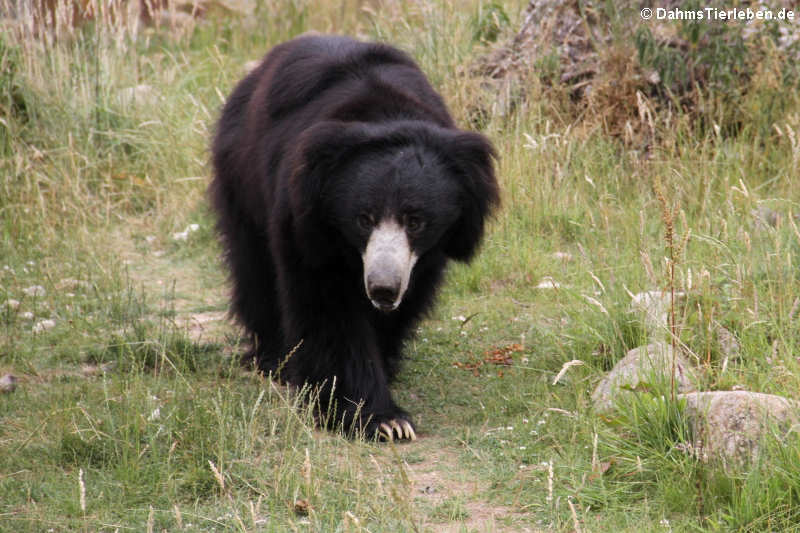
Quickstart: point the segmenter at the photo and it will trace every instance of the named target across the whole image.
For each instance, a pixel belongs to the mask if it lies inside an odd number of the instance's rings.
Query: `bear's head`
[[[305,132],[293,158],[289,195],[296,239],[308,262],[320,266],[327,262],[360,256],[365,292],[374,306],[383,311],[392,311],[400,305],[418,260],[429,253],[441,253],[455,260],[468,261],[474,256],[483,234],[486,217],[499,202],[499,192],[493,169],[494,152],[488,140],[480,134],[436,127],[424,122],[402,121],[380,124],[329,121],[319,123]]]

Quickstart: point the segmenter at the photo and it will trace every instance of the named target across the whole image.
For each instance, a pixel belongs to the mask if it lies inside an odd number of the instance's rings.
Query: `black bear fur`
[[[448,259],[468,261],[473,257],[484,233],[484,221],[499,201],[491,143],[481,134],[457,130],[444,102],[409,56],[390,46],[336,36],[303,36],[272,48],[261,64],[238,84],[224,105],[212,145],[214,176],[209,191],[232,283],[232,312],[253,339],[249,355],[264,373],[280,370],[280,378],[292,384],[319,386],[323,409],[333,413],[328,425],[363,431],[371,438],[394,422],[411,425],[409,414],[395,404],[388,387],[398,371],[402,345],[431,305]],[[388,312],[375,308],[365,290],[363,256],[370,235],[368,226],[388,216],[399,222],[416,257],[406,291],[397,309]]]

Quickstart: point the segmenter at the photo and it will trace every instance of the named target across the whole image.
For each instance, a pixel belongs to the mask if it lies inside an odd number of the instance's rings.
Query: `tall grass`
[[[605,133],[599,116],[577,111],[564,88],[533,76],[529,94],[505,114],[491,112],[498,95],[472,74],[475,58],[513,33],[526,2],[439,1],[256,2],[247,16],[211,9],[182,28],[166,21],[150,27],[121,9],[122,3],[90,1],[95,17],[73,26],[66,1],[57,2],[55,22],[38,19],[30,4],[0,0],[0,12],[11,20],[0,34],[0,370],[20,377],[16,393],[0,394],[0,531],[80,530],[437,531],[449,527],[471,530],[646,531],[796,530],[798,444],[793,436],[772,435],[753,469],[733,473],[692,453],[681,404],[659,398],[663,391],[639,391],[619,417],[603,419],[592,413],[590,396],[595,383],[627,350],[648,342],[646,329],[628,309],[629,292],[670,288],[688,293],[674,312],[673,338],[697,364],[707,389],[745,388],[797,398],[800,232],[800,100],[782,71],[786,59],[776,52],[763,62],[753,61],[748,48],[709,51],[724,55],[711,83],[694,94],[712,111],[702,119],[684,108],[658,108],[653,94],[627,100],[619,109],[650,116],[647,149]],[[239,333],[228,326],[220,336],[195,336],[183,325],[185,316],[227,308],[223,274],[204,195],[209,172],[207,147],[218,109],[249,61],[258,59],[273,45],[309,29],[391,41],[411,53],[446,98],[459,124],[478,124],[497,146],[504,207],[493,220],[482,253],[470,267],[454,264],[440,305],[407,348],[409,362],[396,387],[401,403],[416,413],[422,438],[414,446],[378,447],[316,430],[308,391],[287,391],[238,367]],[[618,50],[632,50],[642,65],[660,69],[666,86],[680,81],[683,66],[649,35],[629,40],[628,10],[619,10],[614,27],[621,33],[605,61],[630,60]],[[725,355],[715,328],[721,324],[740,342],[739,356]],[[680,246],[664,247],[665,208]],[[511,346],[511,366],[492,363],[491,353]],[[171,238],[192,221],[201,227],[185,242]],[[545,275],[560,283],[557,289],[535,288]],[[739,78],[736,55],[742,53],[750,74]],[[552,378],[572,359],[585,363],[569,367],[555,385]]]

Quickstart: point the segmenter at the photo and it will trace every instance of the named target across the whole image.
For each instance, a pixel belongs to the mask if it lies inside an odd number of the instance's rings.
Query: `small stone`
[[[715,331],[720,351],[724,358],[735,360],[739,359],[741,347],[739,342],[735,335],[718,323],[715,328]]]
[[[596,412],[603,413],[613,411],[615,402],[619,395],[644,386],[654,379],[669,382],[672,368],[674,354],[675,381],[678,392],[688,392],[694,390],[694,383],[696,379],[688,361],[682,355],[674,353],[671,345],[664,343],[655,343],[637,348],[629,351],[599,383],[592,395]]]
[[[169,27],[175,30],[187,30],[193,27],[195,19],[190,13],[174,10],[161,10],[158,17],[160,25]]]
[[[72,278],[64,278],[59,281],[56,285],[57,290],[68,290],[85,289],[90,287],[89,283],[85,281]]]
[[[260,60],[249,60],[251,61],[247,61],[244,65],[244,70],[246,74],[248,74],[254,70],[260,65],[262,61]]]
[[[111,372],[116,366],[116,361],[109,361],[111,362],[104,363],[100,365],[90,364],[84,364],[81,368],[81,373],[86,377],[93,377]]]
[[[557,289],[561,287],[561,284],[553,279],[553,278],[549,276],[542,278],[535,288],[540,289]]]
[[[656,341],[663,341],[668,340],[670,336],[669,327],[669,313],[672,307],[671,294],[666,291],[648,291],[638,293],[632,296],[632,300],[630,306],[630,312],[635,313],[641,313],[645,329],[651,340]],[[685,295],[683,292],[674,292],[675,303],[681,302]]]
[[[101,372],[97,365],[90,364],[86,364],[81,366],[81,372],[84,376],[88,377],[92,377],[97,375]]]
[[[776,227],[780,216],[779,214],[768,207],[764,206],[760,206],[757,208],[752,210],[751,214],[755,219],[757,227],[766,228],[765,226]]]
[[[45,288],[39,285],[28,287],[22,290],[24,294],[30,297],[44,297],[46,293]]]
[[[1,307],[5,309],[14,310],[18,309],[20,305],[20,302],[16,300],[12,299],[8,299],[7,301],[3,303]]]
[[[303,516],[307,516],[311,508],[308,499],[304,498],[296,500],[294,504],[294,512],[298,515]]]
[[[141,84],[121,89],[117,93],[117,98],[120,103],[124,105],[129,105],[146,106],[158,104],[158,96],[155,90],[152,86],[145,84]]]
[[[10,393],[14,392],[17,386],[18,379],[14,375],[10,374],[4,374],[0,379],[0,393]]]
[[[257,0],[214,0],[214,5],[218,6],[234,14],[244,16],[253,15],[257,8],[258,4]],[[303,35],[310,33],[314,34],[317,32],[307,32]]]
[[[186,241],[191,233],[195,232],[199,229],[199,225],[195,223],[188,225],[185,230],[181,232],[173,233],[172,238],[177,241]]]
[[[40,333],[47,330],[54,328],[56,326],[56,322],[50,319],[46,319],[38,322],[33,326],[32,331],[35,333]]]

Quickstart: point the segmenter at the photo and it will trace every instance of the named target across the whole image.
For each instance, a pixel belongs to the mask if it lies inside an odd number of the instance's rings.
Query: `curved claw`
[[[379,423],[376,433],[376,439],[387,442],[393,442],[396,440],[408,440],[415,441],[417,438],[415,431],[411,422],[403,418],[397,418],[388,420]]]
[[[381,423],[379,427],[379,434],[383,437],[390,442],[394,440],[393,437],[393,429],[386,423]]]
[[[413,441],[417,439],[415,432],[411,424],[407,420],[402,420],[401,423],[403,430],[403,436],[405,439],[409,439]]]
[[[396,434],[398,439],[400,439],[404,438],[403,430],[400,425],[397,421],[396,419],[391,419],[389,423],[392,429]]]

